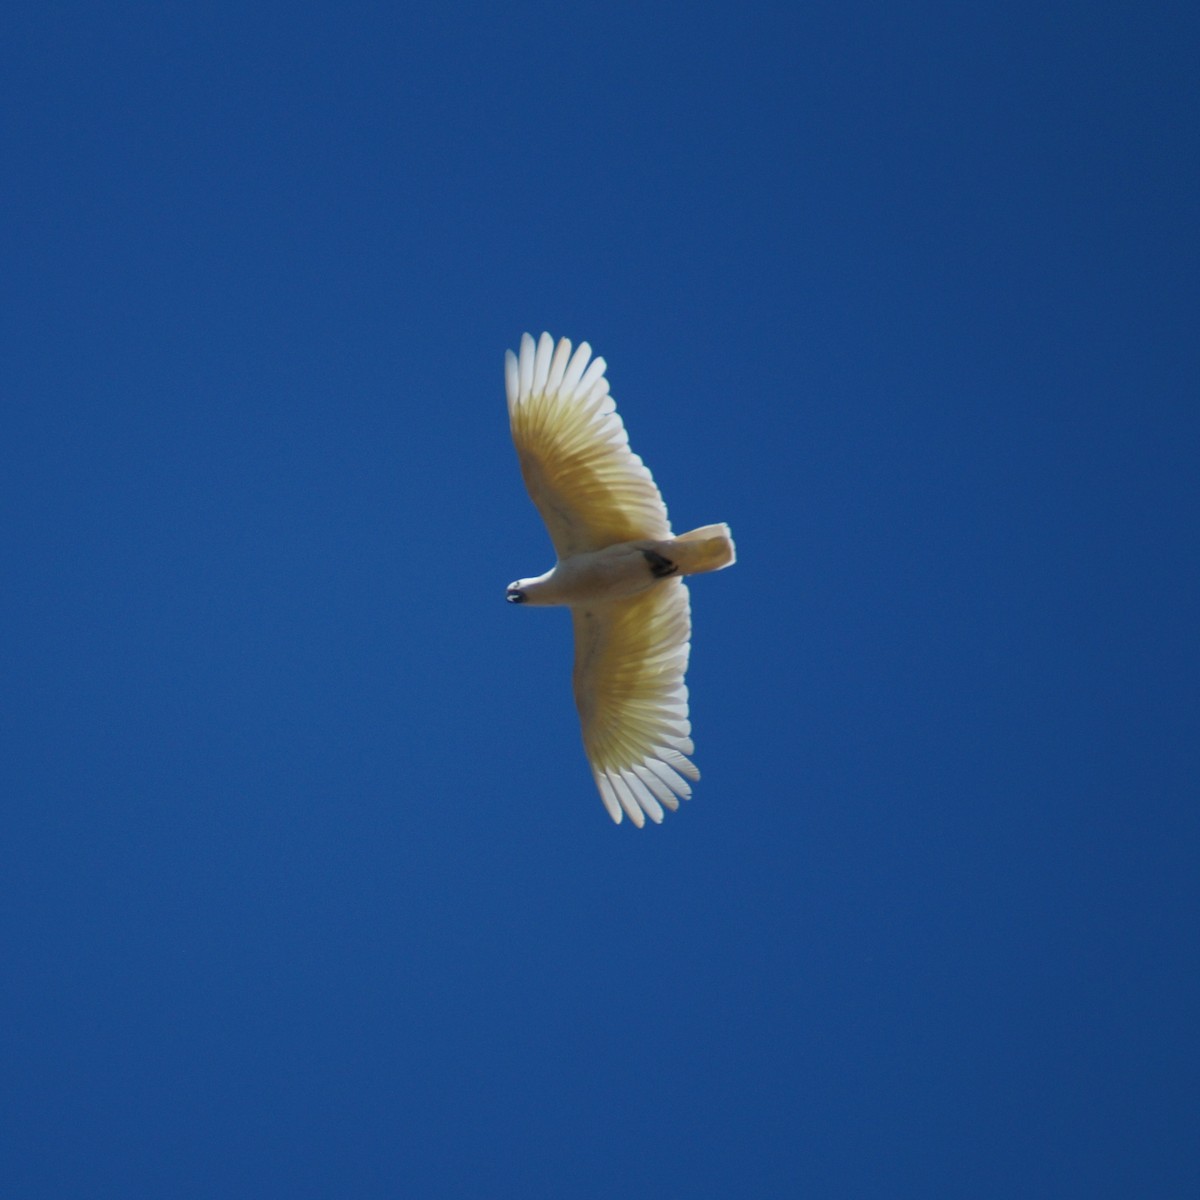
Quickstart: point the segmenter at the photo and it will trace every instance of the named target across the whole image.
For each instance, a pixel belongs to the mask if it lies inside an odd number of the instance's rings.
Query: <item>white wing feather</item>
[[[508,351],[505,372],[511,430],[525,484],[548,529],[556,554],[560,559],[627,541],[671,537],[666,507],[647,467],[628,447],[628,437],[609,393],[603,358],[592,359],[589,344],[581,343],[571,355],[571,342],[563,338],[556,346],[545,332],[536,344],[530,334],[523,335],[519,357]]]
[[[690,610],[688,589],[679,578],[673,578],[630,599],[572,608],[575,636],[574,692],[581,719],[584,746],[603,802],[613,821],[620,822],[624,813],[640,828],[648,814],[655,823],[663,819],[663,806],[673,810],[692,793],[687,779],[698,780],[699,772],[687,757],[693,752],[684,679],[690,650]]]

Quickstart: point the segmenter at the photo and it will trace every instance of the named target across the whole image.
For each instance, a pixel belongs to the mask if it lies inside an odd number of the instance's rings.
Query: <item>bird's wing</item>
[[[580,715],[585,748],[603,803],[614,821],[620,823],[623,811],[640,828],[647,814],[657,823],[663,819],[663,805],[673,810],[692,793],[686,778],[699,779],[699,772],[686,756],[693,752],[684,679],[690,650],[689,592],[681,580],[673,577],[632,598],[572,607],[575,636],[574,692]]]
[[[590,345],[581,342],[572,356],[570,340],[561,339],[555,347],[550,335],[543,333],[536,346],[530,334],[523,335],[519,356],[506,353],[506,385],[511,430],[525,484],[548,529],[559,559],[626,541],[671,537],[666,507],[647,467],[629,448],[627,435],[608,390],[603,358],[591,359]]]

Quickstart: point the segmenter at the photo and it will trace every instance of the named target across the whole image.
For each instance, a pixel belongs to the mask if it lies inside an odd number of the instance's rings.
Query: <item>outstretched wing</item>
[[[690,650],[689,591],[680,579],[672,578],[630,599],[572,607],[575,636],[574,692],[581,720],[585,750],[606,809],[614,821],[620,823],[623,811],[640,828],[648,814],[655,823],[663,819],[663,806],[673,810],[692,793],[686,778],[699,779],[699,772],[686,756],[693,752],[684,679]]]
[[[670,538],[666,507],[647,467],[629,448],[627,435],[608,390],[604,358],[591,359],[590,345],[582,342],[571,355],[571,341],[562,338],[555,347],[550,335],[543,332],[536,346],[529,333],[522,336],[519,359],[511,350],[506,353],[506,385],[511,430],[525,484],[548,529],[556,554],[560,559],[630,540]]]

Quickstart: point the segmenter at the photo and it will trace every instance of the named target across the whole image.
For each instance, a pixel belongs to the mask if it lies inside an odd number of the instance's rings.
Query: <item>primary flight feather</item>
[[[616,823],[626,815],[640,828],[647,817],[661,823],[664,808],[676,809],[700,774],[688,757],[693,751],[684,678],[690,649],[689,594],[681,576],[718,570],[735,562],[734,545],[727,524],[708,525],[676,537],[671,532],[666,508],[649,470],[628,445],[628,438],[609,392],[604,358],[593,358],[587,342],[575,347],[544,332],[536,344],[529,333],[522,336],[519,356],[508,350],[505,371],[510,425],[524,482],[548,529],[557,558],[554,568],[537,578],[517,580],[506,589],[509,602],[571,607],[575,638],[574,690],[586,753],[605,808]]]

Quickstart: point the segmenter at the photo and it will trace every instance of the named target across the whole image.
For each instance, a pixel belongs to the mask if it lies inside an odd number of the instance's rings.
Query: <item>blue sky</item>
[[[0,490],[2,1040],[0,1183],[5,1196],[1192,1197],[1200,1081],[1198,566],[1197,16],[1193,5],[1001,5],[831,3],[760,5],[11,4],[0,19],[4,198]],[[693,585],[692,712],[702,783],[661,828],[612,827],[591,784],[571,702],[569,620],[504,604],[504,584],[550,566],[549,541],[523,491],[506,427],[502,353],[540,330],[591,342],[678,528],[728,520],[740,562]]]

